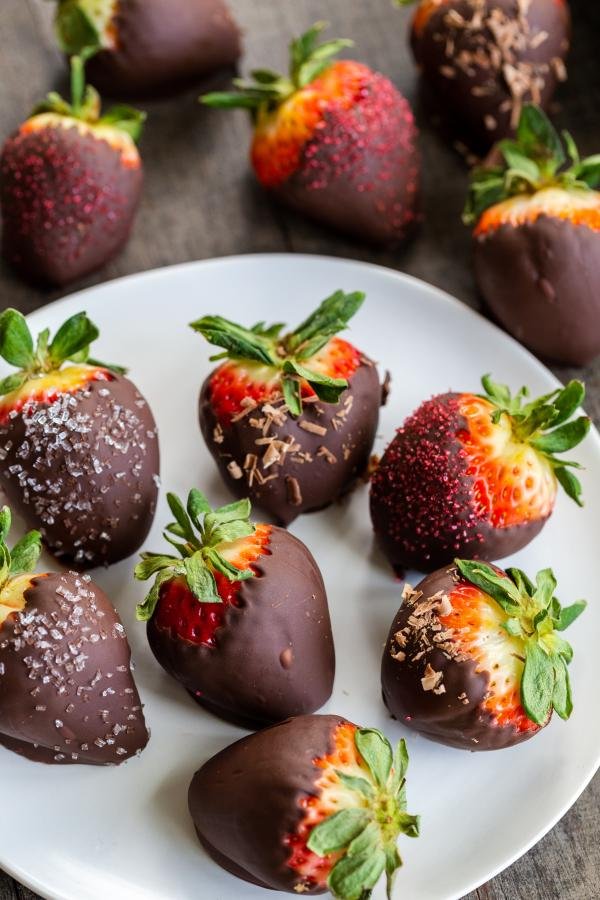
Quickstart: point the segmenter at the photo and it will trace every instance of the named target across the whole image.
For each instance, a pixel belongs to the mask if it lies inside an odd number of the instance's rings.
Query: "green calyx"
[[[137,619],[146,622],[152,617],[160,596],[161,585],[177,577],[184,577],[192,593],[199,602],[222,603],[213,573],[218,571],[232,582],[245,580],[256,575],[252,569],[240,569],[230,563],[222,553],[225,548],[239,539],[250,536],[255,532],[255,528],[249,521],[251,509],[250,502],[246,499],[212,510],[205,496],[196,488],[189,492],[186,507],[174,493],[168,493],[167,499],[175,521],[167,525],[164,534],[165,539],[178,550],[180,556],[150,553],[141,553],[142,560],[136,567],[134,573],[136,579],[144,581],[156,576],[153,586],[145,599],[137,608]]]
[[[318,43],[319,34],[329,25],[321,21],[314,24],[307,32],[291,42],[289,73],[287,77],[267,69],[253,70],[250,74],[252,80],[234,79],[234,85],[239,89],[234,92],[215,92],[206,94],[199,99],[205,105],[220,108],[245,108],[256,114],[260,112],[269,112],[276,108],[295,93],[308,85],[321,75],[330,65],[333,59],[342,49],[353,46],[353,41],[341,39]]]
[[[56,92],[50,92],[44,101],[37,105],[31,115],[51,113],[81,121],[91,126],[111,128],[126,134],[137,142],[141,135],[143,124],[146,118],[146,113],[125,105],[114,106],[105,114],[101,116],[101,101],[98,92],[90,85],[86,85],[84,61],[83,56],[73,56],[71,60],[71,102],[69,103]]]
[[[463,222],[467,225],[475,225],[486,209],[513,196],[522,195],[532,195],[545,188],[555,187],[566,189],[592,190],[600,186],[600,154],[581,159],[572,136],[566,130],[561,137],[540,107],[526,103],[521,113],[515,140],[504,140],[495,145],[502,157],[502,164],[492,167],[478,166],[472,171],[468,196],[463,215]]]
[[[515,439],[529,444],[550,463],[557,479],[569,497],[582,507],[581,484],[571,470],[582,468],[578,463],[557,458],[556,455],[571,450],[585,438],[591,426],[591,420],[584,415],[572,420],[573,415],[583,402],[585,395],[585,387],[581,381],[573,380],[565,386],[529,402],[525,402],[528,395],[528,388],[522,387],[514,397],[507,386],[493,382],[490,375],[482,377],[484,397],[496,407],[492,415],[492,421],[497,424],[504,414],[510,417]]]
[[[322,402],[336,403],[348,384],[346,379],[332,378],[311,369],[310,361],[329,341],[336,334],[344,329],[363,303],[365,296],[361,291],[347,294],[340,290],[323,301],[317,309],[292,332],[281,336],[284,325],[279,323],[267,327],[264,322],[247,329],[219,316],[206,316],[192,323],[190,327],[201,334],[212,344],[224,348],[225,352],[211,357],[213,361],[225,358],[258,362],[281,372],[283,396],[291,414],[298,417],[302,411],[301,383],[306,380]]]
[[[10,551],[6,543],[12,522],[11,512],[8,506],[0,508],[0,590],[2,590],[8,581],[14,577],[32,572],[37,562],[41,552],[41,534],[37,531],[29,531]]]
[[[572,647],[559,634],[574,622],[586,607],[586,601],[579,600],[564,609],[554,594],[557,584],[552,569],[544,569],[537,574],[535,586],[520,569],[510,567],[505,574],[483,562],[456,559],[455,564],[463,578],[489,595],[504,611],[507,617],[502,626],[510,636],[519,640],[523,645],[524,667],[521,682],[521,703],[528,718],[537,725],[544,726],[553,709],[564,719],[568,719],[573,709],[569,676],[567,667],[573,656]]]
[[[108,45],[105,37],[107,33],[116,8],[116,0],[59,0],[55,16],[55,32],[60,49],[67,55],[80,55],[86,60]]]
[[[0,395],[5,395],[19,389],[30,379],[60,370],[65,362],[70,362],[102,367],[118,374],[125,374],[127,370],[119,366],[107,364],[90,357],[90,344],[99,337],[99,330],[84,312],[76,314],[65,321],[51,340],[49,328],[40,332],[35,343],[25,317],[17,310],[9,308],[0,313],[0,356],[7,362],[20,370],[0,380]]]
[[[333,896],[342,900],[368,900],[381,875],[386,872],[387,895],[390,899],[395,875],[402,862],[397,849],[397,840],[401,833],[413,838],[419,836],[419,817],[406,813],[406,774],[409,760],[405,741],[401,740],[393,753],[390,741],[377,729],[357,729],[354,737],[356,748],[364,764],[364,777],[348,775],[341,771],[336,771],[340,781],[353,797],[355,803],[327,817],[312,830],[307,842],[308,848],[317,855],[324,857],[331,853],[343,853],[328,875],[328,886]]]

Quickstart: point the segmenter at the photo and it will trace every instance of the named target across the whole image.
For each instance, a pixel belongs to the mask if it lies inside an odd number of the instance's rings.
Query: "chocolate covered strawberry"
[[[4,144],[0,160],[0,203],[3,221],[3,255],[26,279],[63,286],[102,266],[120,251],[128,239],[142,188],[142,162],[135,143],[140,134],[144,115],[128,107],[118,106],[101,116],[99,97],[92,87],[85,88],[82,60],[72,59],[72,97],[70,105],[56,93],[49,94],[47,98]]]
[[[600,298],[597,287],[600,279],[600,192],[593,189],[600,185],[600,155],[581,160],[571,136],[564,134],[565,146],[542,111],[529,105],[523,111],[515,141],[504,141],[497,145],[498,165],[474,170],[464,220],[474,226],[473,239],[475,272],[480,291],[489,308],[507,330],[536,353],[556,361],[573,365],[587,365],[600,351]]]
[[[154,518],[158,490],[159,454],[156,424],[147,402],[119,367],[110,367],[90,357],[90,345],[99,335],[98,329],[83,312],[72,316],[61,326],[51,340],[48,328],[40,333],[35,344],[23,315],[9,308],[0,315],[0,356],[20,370],[0,380],[0,484],[13,507],[22,515],[30,527],[38,527],[49,550],[63,561],[84,568],[113,563],[134,553],[144,541]]]
[[[457,559],[454,566],[446,567],[427,576],[414,590],[406,585],[403,596],[404,601],[392,625],[382,660],[383,698],[392,715],[406,725],[442,743],[469,750],[493,750],[511,746],[531,737],[548,724],[553,712],[567,720],[573,710],[568,670],[574,651],[560,634],[585,610],[585,600],[562,609],[555,595],[556,581],[550,568],[538,573],[535,586],[519,568],[504,571],[487,563]]]
[[[156,575],[152,589],[138,609],[138,618],[146,622],[149,645],[160,664],[202,705],[223,718],[254,728],[318,709],[331,695],[336,662],[326,594],[320,570],[306,545],[284,530],[268,525],[249,523],[250,503],[244,500],[213,510],[199,490],[191,490],[185,507],[173,493],[167,497],[176,521],[168,526],[164,537],[177,548],[180,556],[145,553],[134,574],[143,581]]]
[[[130,667],[131,653],[123,625],[108,598],[88,577],[75,572],[32,574],[42,546],[39,532],[30,532],[9,551],[6,542],[11,523],[10,509],[3,507],[0,516],[0,745],[33,761],[56,764],[116,765],[141,752],[149,739],[142,708]]]
[[[55,23],[59,44],[66,54],[85,54],[91,57],[89,71],[92,82],[111,95],[145,95],[181,88],[215,70],[233,65],[241,53],[239,32],[223,0],[58,0]]]
[[[393,567],[399,571],[409,567],[428,572],[450,562],[455,554],[497,560],[520,550],[538,534],[553,511],[559,485],[581,506],[581,487],[572,470],[578,463],[557,456],[579,445],[591,427],[588,417],[571,418],[584,399],[584,385],[577,380],[534,401],[527,401],[527,388],[523,388],[513,397],[508,388],[483,377],[484,394],[450,393],[439,395],[422,404],[398,431],[372,477],[371,514],[377,540]]]
[[[410,105],[387,78],[356,61],[333,61],[333,57],[352,41],[336,40],[318,44],[318,35],[326,23],[318,23],[292,43],[289,76],[284,76],[262,69],[251,72],[252,81],[236,80],[237,93],[211,93],[200,99],[207,105],[224,108],[241,107],[251,111],[254,127],[251,152],[252,165],[259,182],[282,202],[318,221],[369,242],[382,243],[402,241],[415,222],[420,173],[416,128]]]
[[[402,864],[397,848],[398,835],[418,836],[419,818],[406,812],[405,779],[409,758],[403,739],[393,751],[387,738],[375,729],[361,728],[337,716],[299,716],[236,742],[205,763],[194,776],[189,791],[189,807],[201,844],[219,865],[238,877],[262,887],[305,895],[321,894],[328,890],[339,900],[367,900],[379,879],[385,872],[389,899],[396,871]]]
[[[412,23],[411,40],[414,55],[432,104],[443,117],[450,130],[467,145],[478,152],[485,152],[493,142],[514,132],[524,103],[533,102],[547,108],[559,83],[566,79],[565,61],[570,42],[570,12],[566,0],[419,0]],[[403,6],[414,0],[397,0]]]
[[[367,466],[377,427],[382,391],[374,364],[353,345],[335,335],[343,329],[362,304],[364,294],[337,292],[325,300],[295,331],[282,335],[283,324],[266,327],[262,322],[249,330],[219,316],[207,316],[191,324],[210,342],[226,350],[213,359],[228,358],[204,380],[200,397],[200,423],[203,436],[228,486],[237,496],[249,498],[286,526],[301,513],[323,508],[345,493]]]

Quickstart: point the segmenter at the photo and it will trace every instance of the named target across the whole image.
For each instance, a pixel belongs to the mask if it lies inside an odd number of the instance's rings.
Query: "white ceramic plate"
[[[509,865],[542,837],[570,807],[591,778],[600,763],[600,717],[597,699],[597,654],[600,606],[591,592],[600,581],[597,527],[600,504],[600,439],[593,431],[576,455],[588,469],[582,474],[587,505],[582,511],[563,496],[541,535],[515,559],[530,574],[549,564],[555,569],[564,603],[587,595],[591,605],[568,634],[576,652],[571,672],[576,710],[568,724],[557,719],[535,739],[510,750],[476,754],[446,748],[406,731],[388,717],[380,699],[380,656],[390,623],[400,603],[400,586],[373,548],[366,489],[358,489],[345,504],[298,520],[291,529],[312,549],[322,569],[329,596],[337,654],[335,694],[324,709],[382,729],[395,741],[405,734],[411,755],[408,791],[410,811],[422,814],[422,838],[402,840],[400,849],[406,863],[397,880],[396,896],[425,900],[459,898]],[[195,483],[217,504],[229,500],[198,430],[197,391],[210,366],[208,344],[186,326],[193,318],[216,312],[248,324],[261,319],[297,323],[333,289],[365,290],[368,299],[353,323],[349,338],[393,373],[393,391],[382,416],[377,449],[381,451],[405,416],[430,395],[450,389],[477,390],[481,373],[489,371],[515,388],[525,383],[540,394],[556,386],[554,377],[515,342],[451,297],[410,277],[363,263],[309,256],[269,255],[231,258],[165,269],[106,284],[46,307],[29,317],[32,329],[55,328],[68,316],[84,308],[102,329],[94,352],[99,358],[126,364],[154,410],[160,432],[163,485],[183,495]],[[0,818],[0,866],[45,897],[73,900],[257,900],[266,893],[226,874],[199,847],[187,810],[187,788],[192,775],[204,760],[245,733],[203,712],[158,666],[147,647],[144,627],[135,621],[134,609],[145,588],[131,579],[132,560],[92,574],[113,600],[125,621],[137,666],[136,675],[153,738],[142,756],[119,768],[53,767],[32,764],[0,748],[2,811]],[[161,548],[161,528],[170,518],[163,495],[147,548]],[[384,897],[381,884],[373,896]]]

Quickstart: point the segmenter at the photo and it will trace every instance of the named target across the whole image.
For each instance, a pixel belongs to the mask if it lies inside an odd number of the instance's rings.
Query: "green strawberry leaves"
[[[481,166],[473,169],[463,219],[465,225],[474,225],[488,208],[515,195],[532,194],[543,188],[556,187],[567,189],[591,190],[600,186],[600,154],[581,160],[572,136],[564,131],[561,138],[543,110],[532,104],[525,104],[522,110],[515,139],[500,141],[496,146],[502,158],[502,164],[494,167]]]
[[[562,719],[569,718],[573,707],[567,666],[573,658],[572,648],[558,633],[570,626],[586,608],[586,601],[579,600],[564,609],[554,594],[557,584],[552,570],[544,569],[537,574],[535,586],[520,569],[509,568],[506,573],[484,562],[455,559],[455,564],[462,578],[479,588],[499,604],[507,614],[503,627],[511,637],[516,638],[522,643],[524,663],[521,685],[521,703],[529,720],[541,726],[545,726],[553,708]]]
[[[284,327],[281,322],[266,328],[264,321],[251,328],[246,328],[219,316],[206,316],[190,324],[191,328],[204,336],[211,344],[224,348],[225,353],[210,357],[213,361],[225,357],[235,360],[246,360],[262,364],[280,371],[282,394],[292,416],[299,416],[302,411],[302,382],[308,382],[319,399],[327,403],[337,403],[342,393],[348,386],[347,380],[329,377],[311,367],[310,361],[328,342],[334,335],[345,329],[364,301],[365,295],[361,292],[346,293],[340,289],[324,300],[314,312],[292,332],[281,336],[281,332]]]
[[[354,739],[364,777],[357,776],[338,771],[337,775],[344,786],[354,793],[355,805],[350,805],[329,816],[311,830],[307,843],[308,849],[320,856],[341,852],[341,857],[331,869],[328,879],[328,886],[333,896],[342,900],[366,900],[381,876],[385,871],[388,898],[390,898],[395,873],[402,864],[397,848],[397,838],[401,834],[416,838],[419,833],[419,818],[406,813],[405,778],[408,765],[408,756],[405,740],[400,741],[394,752],[386,737],[375,728],[356,729]]]
[[[78,0],[60,0],[55,17],[55,30],[59,46],[62,52],[70,56],[75,55],[84,55],[88,58],[95,54],[102,46],[102,37],[94,20],[82,6]]]
[[[73,315],[61,325],[51,341],[48,328],[40,333],[35,344],[25,317],[17,310],[9,308],[0,313],[0,356],[10,364],[19,367],[20,371],[4,378],[0,383],[0,396],[19,389],[28,379],[60,370],[64,363],[69,362],[101,366],[122,375],[127,371],[123,368],[100,362],[89,357],[90,345],[99,337],[99,330],[84,311]]]
[[[565,491],[579,506],[583,505],[581,484],[571,469],[581,467],[577,463],[556,458],[555,454],[567,452],[581,443],[589,431],[592,421],[586,416],[581,416],[576,419],[571,418],[585,399],[585,386],[581,381],[573,380],[563,388],[559,388],[533,401],[526,402],[529,394],[528,389],[523,387],[513,396],[507,386],[494,382],[489,374],[482,378],[484,397],[495,406],[491,421],[497,423],[504,414],[510,416],[515,439],[528,443],[549,462],[559,483]]]
[[[0,508],[0,592],[10,579],[16,576],[29,573],[34,570],[42,549],[40,532],[36,531],[29,532],[9,550],[6,542],[11,528],[12,520],[11,512],[8,506]]]
[[[134,571],[135,578],[144,582],[155,576],[154,584],[144,600],[138,605],[136,613],[138,621],[147,621],[152,617],[159,599],[162,585],[174,578],[181,577],[185,579],[193,595],[199,602],[222,603],[213,573],[219,572],[232,582],[245,580],[256,575],[252,569],[240,569],[229,561],[224,554],[227,546],[254,533],[255,528],[249,521],[251,510],[250,502],[246,499],[234,502],[213,510],[203,494],[195,488],[190,491],[185,506],[176,494],[167,493],[167,500],[175,521],[165,527],[164,538],[177,549],[179,556],[144,552]]]

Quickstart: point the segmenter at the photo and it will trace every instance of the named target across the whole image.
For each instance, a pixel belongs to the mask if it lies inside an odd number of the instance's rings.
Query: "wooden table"
[[[406,42],[407,11],[397,11],[388,0],[231,0],[231,5],[246,33],[246,66],[285,67],[287,39],[321,17],[332,22],[331,35],[353,37],[358,57],[390,77],[415,104],[422,131],[425,223],[417,237],[401,252],[374,250],[331,234],[272,204],[254,184],[247,165],[248,120],[244,112],[222,113],[198,107],[195,91],[174,100],[144,104],[150,116],[142,146],[147,176],[145,195],[133,238],[124,253],[113,263],[72,290],[134,272],[188,260],[259,251],[309,252],[362,259],[405,271],[441,287],[475,308],[479,305],[469,264],[469,234],[459,221],[467,183],[463,161],[433,132],[419,109],[414,68]],[[600,849],[596,835],[600,826],[600,779],[598,775],[574,807],[540,844],[504,873],[469,896],[470,900],[592,900],[599,897]],[[64,71],[53,43],[50,25],[51,5],[43,0],[2,0],[0,7],[0,134],[3,140],[49,88],[64,88]],[[573,0],[576,15],[570,80],[559,95],[558,123],[571,129],[584,154],[600,151],[600,15],[592,0]],[[58,292],[33,290],[4,267],[0,269],[1,306],[15,306],[26,313],[60,296]],[[588,389],[587,411],[600,421],[600,361],[585,371],[554,369],[562,380],[575,374],[585,379]],[[0,900],[35,897],[0,871]]]

